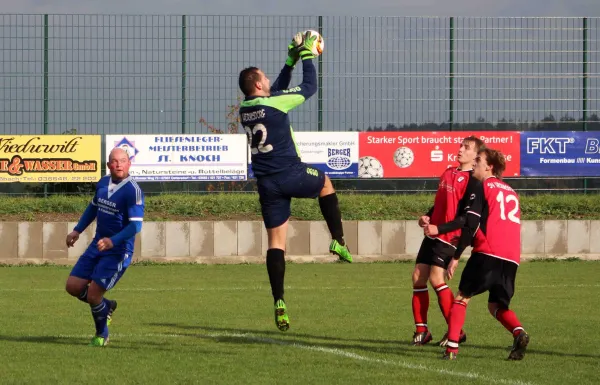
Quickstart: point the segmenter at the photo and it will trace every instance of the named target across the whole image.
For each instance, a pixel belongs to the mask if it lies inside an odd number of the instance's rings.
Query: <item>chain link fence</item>
[[[297,31],[316,28],[325,38],[325,53],[318,58],[319,92],[291,116],[295,131],[439,130],[600,130],[599,78],[600,74],[599,18],[455,18],[310,16],[39,15],[0,15],[0,132],[4,134],[146,134],[205,133],[215,130],[226,132],[236,126],[234,110],[241,98],[236,79],[241,68],[258,66],[274,79],[287,58],[286,45]],[[562,179],[552,188],[574,190],[595,186],[595,180]],[[380,181],[382,190],[415,190],[405,183],[423,185],[423,181]],[[533,189],[547,189],[546,182],[522,181]],[[299,84],[302,75],[297,69],[292,81]],[[200,183],[191,190],[203,190]]]

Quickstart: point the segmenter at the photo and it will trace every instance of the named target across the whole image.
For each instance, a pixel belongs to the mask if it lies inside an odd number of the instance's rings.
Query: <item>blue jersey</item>
[[[100,179],[96,186],[96,192],[91,203],[97,210],[96,219],[96,233],[94,239],[90,247],[95,247],[98,240],[107,237],[112,239],[116,235],[123,231],[131,222],[143,222],[145,201],[143,192],[136,182],[130,176],[116,184],[112,182],[110,174]],[[134,250],[135,233],[119,242],[111,249],[104,251],[105,254],[119,254],[128,253],[132,255]],[[80,232],[84,229],[75,229]]]
[[[285,66],[271,88],[271,95],[266,97],[249,96],[241,103],[239,114],[241,123],[247,135],[251,153],[252,169],[257,177],[281,172],[301,162],[300,154],[294,141],[293,132],[289,119],[288,112],[302,104],[317,91],[317,81],[316,70],[311,59],[302,60],[303,67],[303,82],[298,86],[286,90],[291,80],[292,67]]]

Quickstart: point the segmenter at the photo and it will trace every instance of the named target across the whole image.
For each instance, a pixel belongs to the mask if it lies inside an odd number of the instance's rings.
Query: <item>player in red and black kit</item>
[[[481,181],[476,190],[469,197],[469,202],[465,210],[465,226],[462,231],[458,247],[465,247],[472,243],[473,250],[462,274],[458,293],[451,308],[447,346],[443,358],[452,360],[457,358],[461,329],[465,320],[467,304],[473,296],[489,291],[488,308],[491,314],[512,334],[514,339],[513,345],[508,360],[522,360],[530,338],[523,328],[515,313],[508,308],[514,293],[515,278],[520,261],[521,236],[519,196],[511,187],[500,179],[506,165],[504,156],[499,151],[488,149],[481,150],[476,160],[473,177]],[[455,259],[451,264],[455,264],[459,261]]]
[[[435,236],[425,236],[417,256],[415,269],[412,276],[413,286],[412,306],[416,330],[413,336],[413,345],[423,345],[429,343],[433,338],[427,324],[427,317],[429,305],[429,296],[427,282],[429,281],[435,290],[440,308],[447,323],[454,297],[445,280],[445,272],[451,280],[454,271],[447,271],[448,265],[456,253],[460,254],[464,250],[457,250],[456,244],[464,223],[464,217],[460,216],[466,203],[463,197],[470,183],[473,183],[471,176],[473,165],[478,152],[484,145],[482,140],[474,136],[470,136],[463,139],[457,155],[458,168],[449,168],[442,174],[433,206],[428,213],[419,219],[419,226],[423,227],[425,235],[429,231],[435,231],[439,234]],[[447,340],[445,335],[438,344],[445,346]],[[466,336],[463,332],[462,341],[466,340]]]

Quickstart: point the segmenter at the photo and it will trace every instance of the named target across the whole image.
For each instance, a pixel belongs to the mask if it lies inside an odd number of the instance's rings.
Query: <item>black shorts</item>
[[[278,227],[287,221],[291,214],[291,198],[314,198],[318,197],[325,183],[325,175],[322,171],[302,163],[290,167],[290,169],[276,174],[259,177],[257,179],[257,184],[263,219],[267,229]]]
[[[438,266],[447,269],[448,266],[455,253],[456,249],[452,246],[437,239],[432,239],[428,237],[424,237],[423,241],[418,253],[416,261],[417,264],[422,264]]]
[[[473,253],[467,262],[462,274],[459,289],[465,297],[472,297],[489,290],[489,295],[488,302],[493,303],[497,303],[507,309],[513,296],[516,274],[518,267],[515,263],[479,253]]]

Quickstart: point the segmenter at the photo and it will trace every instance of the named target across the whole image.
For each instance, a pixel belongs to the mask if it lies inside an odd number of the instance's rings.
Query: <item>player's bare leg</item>
[[[524,357],[526,349],[529,343],[530,338],[528,334],[522,326],[516,315],[513,311],[498,303],[488,303],[488,309],[491,315],[499,321],[512,335],[514,339],[512,348],[508,358],[508,360],[522,360]]]
[[[448,325],[449,326],[450,312],[454,299],[452,292],[445,280],[445,275],[446,271],[443,267],[432,265],[429,276],[429,280],[436,293],[440,309]],[[448,340],[448,333],[445,333],[442,339],[437,343],[439,346],[446,347]],[[461,343],[466,342],[467,337],[463,330],[461,330],[459,341]]]
[[[285,254],[286,240],[287,234],[288,220],[285,223],[275,228],[267,229],[268,243],[268,247],[266,259],[267,268],[275,306],[275,323],[280,331],[288,331],[290,324],[284,299]]]
[[[324,185],[319,195],[319,205],[323,216],[326,222],[332,238],[329,249],[331,253],[337,255],[340,261],[343,261],[351,263],[353,259],[345,242],[343,235],[343,228],[337,195],[329,177],[325,175],[325,180]]]
[[[90,282],[90,280],[77,277],[73,276],[69,276],[66,283],[66,291],[71,295],[77,298],[86,303],[87,303],[88,286]]]
[[[442,359],[453,360],[457,358],[458,351],[461,331],[465,321],[467,305],[471,298],[464,296],[462,292],[459,292],[455,298],[450,313],[450,319],[448,333],[448,339],[445,352]]]
[[[91,281],[90,280],[77,277],[73,276],[69,276],[67,280],[66,287],[66,291],[71,295],[77,298],[83,302],[88,303],[88,292],[89,286]],[[109,313],[107,317],[107,325],[110,326],[112,319],[113,314],[117,307],[117,300],[108,300],[110,303],[110,308]]]
[[[432,340],[432,334],[429,332],[427,324],[427,316],[429,305],[429,297],[427,285],[430,273],[431,266],[426,264],[416,263],[412,276],[413,288],[412,307],[416,330],[413,336],[413,345],[418,346],[424,345],[428,343]]]

